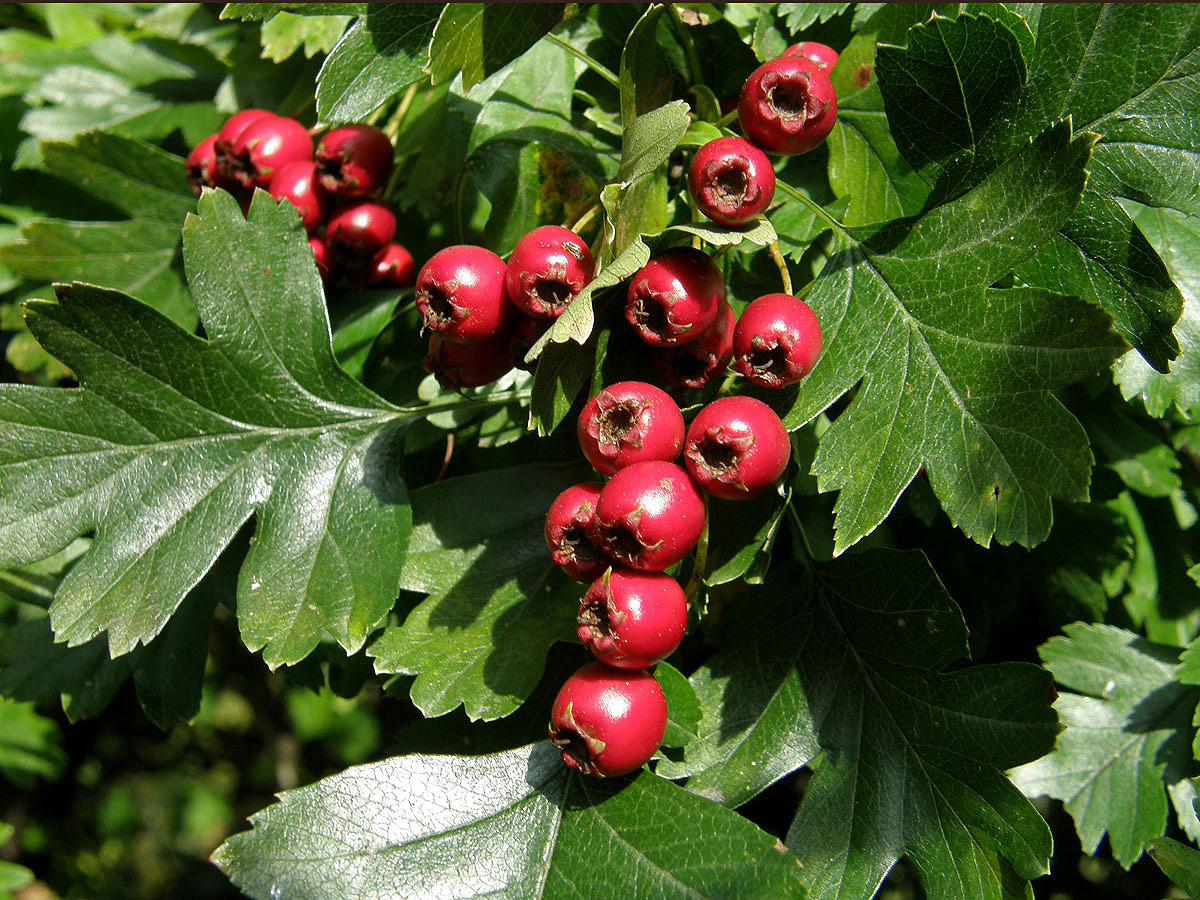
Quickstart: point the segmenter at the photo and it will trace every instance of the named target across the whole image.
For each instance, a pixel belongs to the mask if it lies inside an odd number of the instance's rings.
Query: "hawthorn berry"
[[[277,200],[288,199],[297,210],[308,232],[314,232],[326,217],[331,200],[316,178],[316,165],[310,161],[300,160],[284,166],[271,180],[268,189],[269,193]]]
[[[729,226],[743,225],[765,210],[773,198],[775,187],[775,175],[769,160],[762,150],[743,137],[721,137],[707,143],[696,152],[688,172],[689,191],[698,209],[712,221]]]
[[[217,186],[219,177],[216,164],[216,153],[215,146],[217,135],[214,133],[203,140],[190,152],[185,161],[188,183],[199,197],[204,186]]]
[[[337,210],[329,219],[326,225],[326,236],[329,243],[360,257],[372,257],[383,249],[393,238],[396,230],[395,216],[386,205],[372,201],[358,201]]]
[[[820,325],[816,315],[806,303],[788,294],[767,294],[751,302],[738,320],[733,333],[733,369],[754,383],[771,388],[780,388],[798,381],[807,375],[815,365],[821,352],[822,336]]]
[[[434,374],[441,387],[454,390],[477,387],[492,383],[508,372],[513,367],[507,338],[501,335],[493,339],[463,344],[447,340],[433,333],[430,337],[429,349],[424,361],[425,368]]]
[[[589,533],[594,520],[602,484],[593,482],[571,486],[557,496],[551,505],[544,524],[544,536],[553,561],[573,579],[585,582],[594,581],[610,564],[608,557],[592,540]]]
[[[228,157],[232,154],[234,143],[245,128],[253,122],[266,118],[274,118],[275,114],[267,110],[255,108],[248,108],[233,115],[223,123],[222,127],[217,133],[215,148],[218,158]]]
[[[497,255],[482,247],[471,245],[455,245],[438,250],[420,270],[416,282],[416,307],[426,329],[453,341],[464,342],[488,339],[505,331],[515,316],[516,308],[508,298],[505,286],[505,264]]]
[[[320,276],[324,285],[328,287],[336,280],[340,272],[338,262],[323,239],[317,236],[310,236],[309,241]]]
[[[506,285],[509,297],[515,305],[530,316],[558,317],[593,277],[594,260],[588,247],[574,232],[558,226],[548,225],[536,228],[521,238],[515,246],[506,268]]]
[[[648,667],[669,656],[678,646],[686,632],[688,614],[686,596],[676,580],[659,572],[639,572],[613,567],[593,582],[581,603],[577,618],[577,635],[599,661],[620,669],[638,669]]]
[[[553,702],[549,728],[550,738],[560,751],[564,764],[584,774],[602,777],[622,775],[638,769],[650,759],[659,747],[665,734],[667,711],[665,695],[652,674],[645,670],[619,670],[595,661],[582,667],[566,681]]]
[[[403,245],[392,242],[386,245],[375,255],[367,266],[366,281],[368,285],[382,284],[387,286],[402,287],[412,284],[415,277],[415,263],[411,254]]]
[[[652,365],[662,378],[673,387],[702,388],[728,367],[733,354],[732,338],[737,317],[727,302],[722,300],[713,322],[697,340],[677,347],[649,348],[649,358]]]
[[[786,57],[796,57],[808,60],[827,72],[834,67],[840,55],[832,48],[819,42],[808,41],[788,47],[781,56]]]
[[[271,116],[253,120],[240,131],[234,141],[227,161],[228,175],[246,189],[257,187],[267,188],[275,174],[291,162],[312,159],[312,142],[306,128],[294,119],[278,116]]]
[[[697,543],[704,526],[706,514],[704,499],[686,471],[674,463],[652,460],[632,464],[616,472],[601,491],[590,534],[592,540],[612,558],[627,567],[641,571],[662,571],[682,560]]]
[[[729,500],[747,499],[762,493],[777,481],[786,468],[790,455],[790,443],[786,430],[776,413],[762,401],[746,396],[729,396],[714,401],[703,408],[689,426],[684,451],[685,465],[692,478],[701,488],[714,496]]]
[[[682,414],[673,399],[661,389],[644,382],[628,381],[614,384],[602,390],[589,400],[581,412],[577,422],[577,435],[582,452],[592,466],[605,475],[610,475],[633,463],[648,460],[672,461],[677,458],[682,447],[685,430]]]
[[[380,128],[363,124],[353,124],[333,129],[322,138],[318,145],[315,156],[319,179],[323,187],[331,193],[348,197],[363,197],[383,187],[394,164],[394,151],[390,141]]]
[[[678,247],[666,251],[653,258],[635,274],[628,287],[625,317],[643,341],[653,346],[677,346],[697,339],[715,318],[719,304],[725,295],[725,286],[719,269],[707,254],[689,247]]]
[[[809,60],[795,56],[784,56],[765,63],[753,72],[743,86],[738,103],[739,120],[745,135],[763,150],[780,155],[795,155],[811,150],[823,142],[832,130],[837,118],[836,94],[827,73]]]

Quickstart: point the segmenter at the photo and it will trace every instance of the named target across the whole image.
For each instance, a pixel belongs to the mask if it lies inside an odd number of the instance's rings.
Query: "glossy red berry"
[[[686,596],[676,580],[659,572],[639,572],[613,567],[594,581],[582,601],[577,618],[577,635],[599,661],[620,669],[640,669],[653,665],[671,654],[678,646],[686,631],[688,614]]]
[[[685,430],[682,414],[673,399],[661,389],[644,382],[629,381],[614,384],[602,390],[589,400],[581,412],[577,424],[577,437],[585,457],[601,474],[610,475],[633,463],[649,460],[672,461],[677,458],[682,447]]]
[[[272,178],[268,189],[270,194],[277,200],[287,199],[298,211],[307,231],[312,232],[316,230],[327,216],[331,203],[330,197],[317,181],[315,164],[310,161],[301,160],[286,165]]]
[[[712,221],[729,226],[743,225],[762,213],[772,201],[776,183],[775,175],[770,162],[763,151],[746,139],[739,137],[721,137],[707,143],[696,152],[688,172],[689,191],[698,209]]]
[[[810,307],[801,300],[786,294],[769,294],[756,299],[744,310],[735,327],[733,338],[733,369],[754,383],[771,388],[780,388],[798,381],[807,375],[815,365],[821,352],[822,336],[819,321]]]
[[[553,318],[559,316],[592,278],[594,273],[594,260],[588,247],[573,231],[557,226],[549,225],[536,228],[517,241],[506,268],[506,284],[509,297],[516,306],[529,315]]]
[[[393,239],[396,229],[396,221],[393,213],[386,205],[372,201],[358,201],[335,211],[326,224],[326,236],[329,243],[361,257],[372,257],[383,249]]]
[[[592,540],[612,558],[629,568],[645,571],[662,571],[682,560],[696,544],[703,529],[706,514],[703,497],[684,469],[670,462],[648,461],[633,464],[618,471],[601,491],[591,533]]]
[[[463,342],[487,339],[507,330],[517,310],[508,298],[505,286],[505,264],[497,255],[482,247],[471,245],[456,245],[441,249],[429,259],[419,272],[416,283],[416,307],[426,329],[454,341]]]
[[[507,337],[502,337],[465,344],[445,340],[436,333],[430,336],[429,349],[424,361],[425,368],[434,374],[440,386],[452,390],[479,387],[496,381],[513,367]]]
[[[685,464],[694,481],[704,490],[717,497],[729,500],[747,499],[762,493],[775,484],[786,468],[790,457],[790,442],[786,431],[777,414],[763,402],[747,396],[730,396],[716,400],[704,407],[689,426],[684,451]]]
[[[234,143],[241,133],[249,124],[264,118],[274,118],[275,114],[265,109],[250,108],[240,111],[227,119],[218,132],[215,147],[218,157],[232,155]]]
[[[590,482],[569,487],[558,496],[551,505],[544,524],[544,536],[554,562],[576,581],[590,582],[600,576],[611,562],[605,553],[594,544],[589,535],[595,516],[602,484]]]
[[[201,193],[204,186],[216,186],[218,176],[216,165],[216,153],[215,149],[216,133],[203,140],[190,152],[185,161],[188,182],[198,197]]]
[[[324,285],[328,287],[335,281],[340,273],[340,268],[336,259],[329,249],[327,244],[322,238],[315,236],[310,236],[309,241],[320,276]]]
[[[658,749],[665,734],[667,711],[665,695],[653,676],[645,670],[620,670],[594,662],[581,668],[564,683],[552,706],[549,734],[567,766],[588,775],[608,777],[626,774],[643,766]]]
[[[380,128],[363,124],[354,124],[333,129],[322,138],[318,145],[315,156],[321,185],[330,193],[351,197],[365,196],[383,187],[394,164],[394,152],[391,142]]]
[[[376,254],[369,264],[368,284],[396,287],[404,287],[414,283],[416,271],[415,263],[411,254],[403,245],[393,242],[388,244]]]
[[[740,123],[745,136],[767,152],[783,155],[799,154],[811,150],[824,141],[833,128],[837,118],[836,94],[827,73],[808,60],[794,56],[785,56],[765,63],[753,72],[743,86],[738,107]]]
[[[787,57],[796,57],[808,60],[827,72],[834,67],[840,55],[833,48],[818,42],[809,41],[787,47],[782,56]]]
[[[722,300],[713,322],[697,340],[677,347],[649,348],[650,362],[663,379],[673,387],[702,388],[727,369],[733,354],[732,338],[736,322],[736,316],[728,303]]]
[[[277,116],[258,118],[249,123],[238,135],[233,144],[228,163],[230,175],[244,188],[268,187],[276,174],[291,162],[312,160],[312,143],[306,128],[294,119]]]
[[[653,346],[677,346],[697,339],[715,318],[719,304],[725,295],[725,287],[720,271],[708,255],[691,247],[680,247],[668,250],[652,259],[634,275],[627,292],[625,316],[643,341]]]

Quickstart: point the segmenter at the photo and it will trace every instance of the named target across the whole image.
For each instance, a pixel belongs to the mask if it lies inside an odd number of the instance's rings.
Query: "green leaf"
[[[710,586],[725,584],[740,579],[752,584],[760,584],[770,561],[771,551],[790,497],[790,490],[784,497],[774,491],[746,501],[731,502],[715,499],[711,501],[709,545],[709,573],[703,581]]]
[[[90,542],[86,539],[78,539],[56,554],[17,570],[0,571],[0,597],[6,597],[14,601],[27,603],[44,609],[48,608],[65,569],[88,549]]]
[[[495,719],[513,712],[526,698],[541,676],[550,644],[573,637],[580,591],[555,569],[545,546],[544,529],[546,511],[558,493],[581,480],[578,466],[532,466],[495,470],[445,480],[416,490],[411,495],[414,525],[400,580],[401,588],[430,594],[397,626],[391,626],[368,648],[377,672],[417,674],[410,691],[414,703],[428,716],[443,715],[461,704],[471,719]]]
[[[331,324],[333,331],[333,351],[340,366],[349,374],[357,378],[361,377],[365,362],[376,339],[392,320],[401,295],[397,292],[370,291],[353,294],[344,291],[330,312]]]
[[[433,34],[429,53],[432,84],[450,80],[461,71],[464,91],[521,55],[564,19],[565,5],[544,3],[506,4],[478,3],[456,3],[445,5]]]
[[[1054,705],[1065,728],[1052,753],[1011,773],[1015,782],[1029,797],[1044,794],[1063,800],[1074,820],[1084,852],[1093,855],[1106,832],[1114,859],[1127,868],[1139,859],[1148,840],[1163,835],[1167,825],[1168,789],[1187,781],[1192,762],[1192,721],[1200,691],[1177,680],[1179,649],[1155,644],[1125,630],[1108,625],[1076,623],[1042,646],[1038,652],[1058,683],[1071,691],[1061,694]]]
[[[177,266],[181,223],[170,224],[150,219],[132,219],[119,222],[71,222],[59,220],[36,221],[22,228],[22,241],[0,248],[0,261],[25,278],[43,281],[76,281],[101,285],[125,292],[151,305],[173,322],[191,331],[197,321],[195,308]]]
[[[778,13],[783,19],[789,31],[794,35],[807,29],[818,23],[823,23],[846,10],[851,5],[847,3],[804,2],[802,3],[780,3],[777,7]]]
[[[22,703],[0,697],[0,774],[19,787],[31,789],[38,778],[53,780],[57,778],[66,764],[66,755],[59,745],[60,731],[54,721],[38,715],[31,703]]]
[[[829,183],[836,197],[849,197],[849,204],[842,218],[844,224],[851,226],[880,222],[918,213],[929,192],[928,187],[901,156],[889,129],[882,98],[877,85],[873,84],[839,104],[837,122],[827,141],[829,156]]]
[[[667,161],[689,127],[688,105],[683,101],[673,101],[640,115],[626,126],[623,133],[621,163],[617,176],[619,181],[630,182],[654,172]]]
[[[552,433],[568,414],[580,392],[588,382],[594,371],[596,355],[594,342],[578,348],[568,342],[553,342],[541,350],[532,388],[529,415],[529,427],[543,437]]]
[[[366,3],[282,2],[284,3],[226,3],[220,14],[221,19],[238,19],[246,21],[266,21],[285,11],[298,15],[311,16],[351,15],[360,16],[366,14],[372,4]]]
[[[1054,716],[1045,703],[1048,680],[1037,668],[1019,663],[943,669],[966,654],[967,631],[960,614],[921,553],[875,550],[811,568],[809,576],[783,569],[760,590],[750,609],[721,626],[729,642],[691,677],[703,710],[697,739],[686,747],[684,765],[659,768],[666,776],[690,775],[689,789],[729,805],[739,805],[775,780],[823,754],[786,841],[799,854],[812,897],[870,898],[901,853],[907,853],[921,874],[926,894],[934,900],[1000,897],[1006,866],[1027,880],[1047,871],[1051,835],[1038,813],[1003,776],[1002,769],[1045,753],[1054,742]],[[770,622],[769,639],[764,639],[763,622]]]
[[[1166,875],[1193,900],[1200,900],[1200,851],[1194,848],[1167,837],[1157,837],[1149,842],[1148,849],[1151,856]]]
[[[628,129],[637,118],[667,104],[673,95],[673,70],[657,39],[657,30],[666,8],[661,5],[651,5],[637,22],[627,37],[621,56],[619,79],[620,103],[620,121],[623,129]]]
[[[0,565],[11,566],[46,556],[88,530],[97,532],[93,547],[63,580],[50,611],[56,636],[74,646],[105,632],[114,656],[152,639],[247,519],[258,511],[256,536],[242,568],[237,603],[243,640],[272,666],[300,660],[328,635],[355,652],[393,603],[410,517],[396,461],[403,429],[402,414],[341,372],[334,360],[320,282],[296,213],[260,191],[245,219],[231,195],[211,191],[184,227],[184,259],[207,337],[201,341],[125,295],[80,285],[61,289],[59,302],[29,304],[28,322],[40,341],[75,371],[83,388],[69,391],[0,384]]]
[[[426,66],[429,60],[429,46],[441,9],[439,4],[367,4],[367,9],[346,32],[325,61],[317,77],[316,95],[318,115],[324,124],[338,124],[359,121],[409,85],[424,80]]]
[[[832,259],[806,298],[822,322],[826,346],[784,423],[792,430],[817,415],[862,380],[855,397],[822,438],[813,467],[822,491],[837,489],[835,553],[841,552],[878,527],[922,466],[950,520],[976,542],[1033,545],[1047,537],[1052,520],[1051,499],[1085,500],[1092,461],[1084,431],[1049,391],[1100,372],[1123,348],[1106,315],[1082,302],[1036,290],[987,288],[1062,224],[1078,199],[1091,140],[1072,136],[1066,124],[1051,129],[970,192],[919,217],[885,227]]]
[[[1200,178],[1200,118],[1190,100],[1200,82],[1200,14],[1191,7],[1171,4],[1142,7],[1098,5],[1047,5],[1039,19],[1036,50],[1024,89],[1007,104],[985,92],[993,76],[973,80],[986,89],[977,113],[987,127],[943,132],[935,146],[954,163],[942,171],[942,188],[959,191],[974,183],[1052,122],[1070,116],[1076,128],[1101,136],[1078,211],[1054,239],[1016,271],[1027,283],[1096,302],[1113,315],[1117,328],[1159,372],[1179,350],[1171,330],[1181,312],[1181,299],[1162,263],[1118,203],[1118,197],[1189,212],[1200,211],[1200,193],[1193,188]],[[959,121],[943,113],[949,100],[930,94],[932,82],[902,93],[891,113],[929,122]],[[929,34],[917,27],[911,34],[931,64],[954,62]],[[938,37],[967,33],[973,20],[964,18],[937,26]],[[924,153],[916,131],[911,141],[899,140],[902,152]],[[971,164],[959,165],[952,155],[956,138]],[[888,73],[880,66],[881,87],[888,96]],[[908,51],[895,51],[893,58],[907,59]],[[1180,177],[1162,178],[1166,170]]]
[[[697,737],[697,730],[701,717],[701,710],[698,698],[694,689],[685,676],[669,663],[661,661],[654,667],[654,676],[661,686],[667,701],[668,716],[666,730],[662,743],[665,747],[684,747]]]
[[[1113,469],[1127,487],[1147,497],[1168,497],[1182,488],[1178,472],[1180,461],[1172,447],[1162,442],[1161,436],[1134,422],[1119,410],[1101,409],[1087,417],[1085,424],[1094,444],[1101,453],[1109,467]]]
[[[1180,347],[1179,356],[1171,362],[1167,375],[1157,373],[1138,353],[1128,353],[1115,365],[1115,379],[1127,401],[1139,396],[1147,412],[1154,417],[1162,417],[1171,405],[1184,412],[1200,404],[1200,218],[1184,215],[1173,210],[1138,207],[1134,221],[1163,261],[1183,297],[1183,311],[1175,326],[1174,335]]]
[[[781,900],[804,897],[796,860],[773,849],[774,840],[747,820],[653,776],[595,781],[567,774],[551,745],[544,743],[483,757],[405,756],[357,767],[281,796],[280,802],[252,816],[253,830],[231,837],[212,857],[242,891],[260,900],[275,896],[306,897],[334,893],[366,899],[396,897],[398,884],[411,896],[491,897],[500,900],[625,896],[653,897],[657,900],[739,897],[743,900]]]
[[[300,15],[286,11],[281,11],[263,24],[261,32],[262,57],[276,63],[281,63],[302,48],[308,58],[320,53],[328,53],[335,47],[351,20],[350,15],[334,15],[326,16]]]
[[[881,46],[876,56],[876,71],[881,95],[894,141],[909,163],[930,183],[940,174],[942,194],[955,197],[964,185],[978,183],[979,177],[970,177],[982,144],[987,144],[989,131],[1004,123],[1003,114],[1025,84],[1026,70],[1017,40],[1007,27],[988,17],[960,16],[953,21],[936,15],[927,23],[910,28],[906,48]]]

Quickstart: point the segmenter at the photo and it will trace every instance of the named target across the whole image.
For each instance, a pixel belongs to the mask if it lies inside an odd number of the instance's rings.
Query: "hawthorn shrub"
[[[198,896],[300,897],[973,898],[1092,896],[1200,896],[1197,721],[1200,711],[1200,7],[1186,4],[283,4],[7,5],[0,14],[0,317],[5,359],[0,395],[0,773],[14,788],[0,803],[0,895],[39,879],[43,895]],[[747,398],[773,451],[761,471],[730,475],[760,435],[704,420],[704,472],[729,475],[716,497],[691,486],[680,522],[625,508],[629,476],[592,470],[579,444],[581,410],[610,385],[648,383],[689,423],[725,398]],[[136,760],[207,760],[214,833],[180,811],[169,852],[216,863],[144,881],[103,874],[117,857],[128,867],[162,819],[85,800],[50,815],[64,796],[113,795],[116,751],[129,736]],[[580,604],[633,561],[660,560],[687,600],[687,633],[664,660],[621,671],[594,662],[579,635],[622,640],[623,607]],[[297,162],[327,134],[370,134],[369,160],[321,151],[301,184],[253,190],[223,177],[219,133],[236,112],[284,116]],[[339,281],[322,230],[352,202],[395,216]],[[296,768],[281,749],[332,734],[335,708],[367,736]],[[547,514],[564,491],[586,483],[591,501],[561,513],[569,573],[551,557]],[[458,297],[483,293],[493,325],[445,334]],[[292,202],[323,180],[350,192],[309,217],[312,239]],[[243,164],[269,181],[266,137],[232,142]],[[600,441],[636,434],[633,408],[606,412]],[[670,443],[649,465],[692,485]]]

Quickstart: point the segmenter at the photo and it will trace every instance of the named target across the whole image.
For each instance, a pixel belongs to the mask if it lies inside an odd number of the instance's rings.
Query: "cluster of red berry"
[[[558,495],[546,516],[545,535],[553,560],[572,578],[590,585],[579,606],[577,635],[596,658],[566,681],[553,705],[549,732],[568,766],[600,777],[628,773],[646,763],[662,743],[667,715],[665,697],[650,669],[677,649],[686,631],[689,599],[681,584],[664,572],[691,555],[706,529],[707,494],[729,501],[761,495],[779,480],[789,462],[790,444],[785,427],[768,405],[747,396],[728,396],[705,405],[687,427],[676,401],[655,385],[631,381],[610,385],[591,398],[578,417],[577,434],[585,458],[609,481],[578,484]],[[344,267],[359,284],[409,283],[415,266],[406,250],[392,241],[397,223],[386,205],[366,198],[383,186],[393,165],[393,148],[385,135],[373,126],[353,125],[331,130],[313,151],[310,134],[297,122],[260,110],[245,110],[198,146],[187,159],[189,180],[199,193],[204,185],[226,188],[246,202],[255,186],[293,203],[305,223],[319,268],[328,285]],[[527,350],[593,279],[595,264],[587,244],[566,227],[542,226],[521,237],[507,262],[481,245],[452,245],[433,254],[415,277],[416,307],[430,340],[425,364],[443,386],[459,390],[493,382],[522,362]],[[699,389],[730,368],[759,386],[781,389],[811,372],[823,342],[818,318],[804,302],[788,294],[769,294],[753,300],[738,318],[726,300],[724,280],[712,257],[697,248],[676,247],[655,255],[628,282],[624,317],[646,346],[655,369],[669,386]],[[744,137],[721,137],[698,150],[688,172],[689,191],[698,209],[719,224],[739,227],[761,214],[773,200],[776,177],[764,151],[783,155],[807,152],[826,138],[836,120],[836,98],[827,74],[838,55],[824,44],[800,44],[753,72],[740,93],[738,112]]]
[[[577,434],[584,457],[609,481],[573,485],[554,499],[545,521],[545,536],[553,561],[574,579],[591,583],[578,609],[577,635],[597,659],[569,678],[552,706],[550,733],[566,764],[587,774],[606,776],[626,773],[644,764],[660,746],[666,725],[666,701],[649,668],[675,651],[687,630],[688,600],[682,587],[664,571],[685,559],[702,539],[708,511],[702,491],[725,500],[747,499],[768,490],[783,474],[791,454],[788,435],[777,415],[763,402],[744,396],[724,397],[704,406],[686,429],[680,409],[666,392],[645,382],[621,382],[604,389],[588,402],[577,421]],[[682,451],[685,468],[675,463]]]
[[[298,121],[259,109],[246,109],[230,117],[219,131],[199,143],[186,158],[188,180],[198,195],[205,186],[225,188],[247,204],[255,187],[266,189],[276,200],[287,199],[300,212],[323,283],[330,287],[344,271],[357,287],[411,285],[416,265],[406,247],[394,241],[397,220],[387,204],[369,198],[383,188],[394,162],[393,145],[380,129],[358,123],[329,130],[314,150],[309,131]]]
[[[662,744],[667,718],[666,699],[650,669],[677,649],[687,626],[688,595],[664,570],[682,561],[697,545],[706,524],[707,506],[700,490],[724,500],[745,499],[765,492],[784,474],[791,451],[786,428],[768,405],[747,396],[729,396],[705,405],[686,429],[680,409],[663,390],[642,382],[621,382],[604,389],[586,404],[576,425],[584,457],[610,481],[578,484],[559,494],[546,516],[545,535],[553,561],[574,579],[591,582],[577,613],[578,637],[596,657],[567,680],[552,705],[549,733],[567,766],[587,774],[606,776],[629,773],[647,762]],[[821,349],[821,326],[809,306],[787,294],[767,294],[750,303],[739,319],[727,305],[722,277],[710,257],[695,248],[676,248],[656,256],[632,278],[624,316],[651,351],[655,368],[669,385],[700,388],[729,365],[753,383],[776,389],[800,380],[814,367]],[[689,191],[698,209],[718,224],[741,226],[765,211],[773,198],[776,177],[764,151],[791,155],[811,150],[828,136],[836,120],[836,96],[826,73],[838,55],[824,44],[800,44],[756,70],[745,83],[739,101],[739,118],[746,138],[724,136],[699,149],[688,172]],[[674,463],[682,451],[686,470]]]
[[[519,239],[507,264],[491,250],[475,245],[456,245],[437,251],[424,265],[416,278],[416,306],[430,339],[425,364],[444,387],[459,389],[489,384],[522,362],[525,354],[545,329],[560,315],[594,276],[594,261],[588,246],[573,231],[557,226],[541,226]]]

